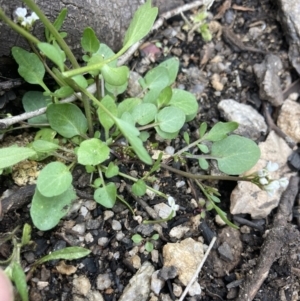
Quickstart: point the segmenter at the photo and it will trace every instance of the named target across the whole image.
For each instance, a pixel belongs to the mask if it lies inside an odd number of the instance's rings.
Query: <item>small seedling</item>
[[[143,243],[145,244],[145,250],[150,253],[154,248],[154,247],[153,241],[155,241],[159,239],[159,234],[155,233],[157,234],[153,234],[150,238],[145,238],[145,239],[139,234],[134,234],[131,239],[135,244],[140,245]]]
[[[21,239],[17,236],[19,229],[19,226],[10,233],[2,234],[1,238],[1,242],[7,242],[11,241],[13,246],[13,250],[11,256],[6,260],[0,262],[0,266],[5,266],[5,272],[7,275],[15,285],[22,301],[29,301],[27,284],[26,277],[23,267],[21,265],[21,256],[22,248],[31,244],[32,244],[31,237],[31,226],[25,223]],[[87,256],[91,251],[87,249],[80,247],[68,247],[61,250],[55,251],[39,259],[34,263],[32,264],[28,273],[32,273],[40,264],[56,259],[60,259],[71,260],[78,259]]]

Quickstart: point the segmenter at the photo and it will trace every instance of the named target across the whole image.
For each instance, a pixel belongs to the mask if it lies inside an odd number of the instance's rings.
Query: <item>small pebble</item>
[[[191,296],[200,295],[201,293],[201,289],[200,285],[196,280],[191,286],[188,292],[189,295]]]
[[[141,266],[141,259],[138,255],[134,255],[130,260],[132,264],[132,265],[135,269],[139,269]]]
[[[80,235],[83,235],[85,232],[86,228],[84,223],[80,224],[78,224],[73,227],[72,230],[76,232]]]
[[[108,240],[108,238],[106,237],[102,237],[98,239],[98,245],[101,246],[105,246],[107,244]]]
[[[185,185],[185,181],[179,181],[177,182],[176,183],[176,187],[179,188],[183,187]]]
[[[88,210],[92,211],[92,210],[96,209],[97,205],[97,204],[96,202],[91,200],[87,200],[86,202],[85,200],[84,206],[88,208]]]
[[[90,230],[100,229],[99,228],[101,223],[99,219],[89,219],[86,223],[86,228]]]
[[[173,286],[173,292],[176,297],[180,297],[182,293],[182,287],[174,283],[172,284]]]
[[[102,290],[104,290],[110,287],[111,285],[111,281],[109,275],[110,274],[99,274],[96,281],[97,289]]]
[[[159,254],[158,250],[155,250],[155,249],[151,251],[151,258],[152,262],[157,263],[158,263],[159,259]]]
[[[120,231],[122,228],[122,226],[120,222],[116,220],[113,220],[112,223],[112,229],[116,231]]]
[[[216,215],[215,220],[216,223],[220,226],[225,226],[226,224],[223,220],[219,215]]]
[[[87,213],[89,212],[87,208],[84,206],[83,205],[80,209],[80,214],[84,217],[86,217]]]
[[[122,232],[118,232],[116,235],[116,240],[121,241],[125,236],[126,235]]]
[[[151,289],[156,295],[160,295],[159,294],[165,283],[165,281],[158,277],[159,270],[158,270],[154,272],[151,277]]]
[[[175,151],[174,147],[170,146],[168,146],[165,148],[165,152],[170,155],[173,155]]]
[[[85,296],[87,295],[91,288],[91,284],[89,280],[86,276],[80,276],[77,278],[73,279],[73,293],[74,293]]]
[[[87,233],[85,236],[85,241],[88,243],[90,243],[94,241],[94,239],[91,233]]]
[[[105,210],[107,211],[104,211],[104,219],[105,221],[113,217],[114,216],[114,212],[109,210]]]

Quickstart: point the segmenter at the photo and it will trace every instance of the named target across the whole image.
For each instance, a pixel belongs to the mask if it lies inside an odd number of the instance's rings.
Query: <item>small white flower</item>
[[[264,187],[263,189],[268,192],[269,195],[272,196],[274,195],[272,194],[274,194],[276,190],[280,188],[280,184],[278,180],[275,180],[273,181],[269,184],[265,186]]]
[[[32,25],[35,21],[39,19],[39,18],[34,11],[28,18],[27,16],[27,23],[30,25]]]
[[[264,178],[268,176],[268,171],[266,169],[262,169],[262,170],[257,171],[257,175],[261,178]]]
[[[169,196],[168,199],[168,203],[171,208],[174,212],[178,210],[179,210],[179,205],[176,205],[175,199],[173,197]]]
[[[259,179],[259,183],[262,185],[266,185],[270,182],[264,177],[262,177]]]
[[[266,168],[269,172],[273,172],[278,170],[279,168],[279,167],[278,163],[269,161],[266,167]]]
[[[280,185],[282,188],[286,188],[288,185],[289,184],[289,180],[285,177],[281,178],[278,180]]]
[[[30,30],[35,21],[39,19],[39,18],[35,12],[33,12],[30,16],[26,17],[27,13],[27,9],[25,8],[17,8],[14,12],[15,23],[20,23],[21,26],[28,30]]]
[[[26,18],[27,13],[27,9],[26,8],[19,7],[14,11],[14,15],[15,17],[18,21],[22,21],[25,17]]]

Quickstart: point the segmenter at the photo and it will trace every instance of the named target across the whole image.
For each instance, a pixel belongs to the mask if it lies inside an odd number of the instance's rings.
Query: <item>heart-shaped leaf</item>
[[[231,135],[224,139],[213,143],[211,150],[211,155],[217,160],[219,169],[223,172],[230,175],[238,175],[243,173],[249,170],[256,164],[260,157],[260,150],[256,143],[251,140],[250,139],[235,135]]]

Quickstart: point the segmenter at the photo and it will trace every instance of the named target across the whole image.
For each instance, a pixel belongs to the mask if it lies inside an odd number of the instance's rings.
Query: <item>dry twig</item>
[[[258,259],[258,263],[251,273],[253,274],[247,276],[241,287],[237,301],[252,301],[266,278],[267,278],[270,269],[274,261],[278,259],[281,255],[281,251],[282,247],[288,244],[299,236],[299,231],[287,222],[291,220],[292,208],[298,192],[299,177],[291,177],[289,185],[282,195],[278,211],[274,219],[273,226],[270,230],[264,242]]]

